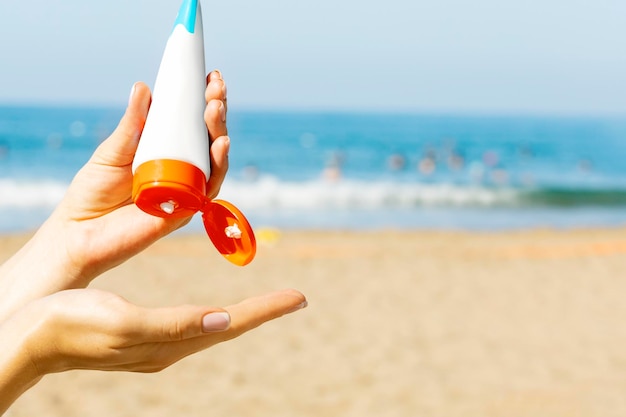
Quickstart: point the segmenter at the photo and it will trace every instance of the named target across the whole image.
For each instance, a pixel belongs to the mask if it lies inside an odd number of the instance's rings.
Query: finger
[[[135,366],[134,371],[151,372],[160,370],[185,357],[208,348],[216,344],[233,339],[269,321],[301,309],[307,306],[306,298],[296,290],[284,290],[257,297],[248,299],[238,304],[226,308],[230,318],[228,330],[209,333],[202,333],[198,332],[199,315],[191,313],[186,319],[167,322],[170,313],[165,308],[161,317],[154,316],[155,321],[150,327],[155,334],[160,334],[172,343],[145,343],[136,346],[142,352],[141,357],[136,358],[142,365]],[[184,322],[191,326],[181,331],[171,331]],[[158,329],[164,323],[169,323],[166,331]]]
[[[205,90],[205,99],[207,103],[207,110],[205,113],[205,118],[210,135],[211,141],[220,136],[227,135],[226,119],[227,109],[227,90],[226,85],[219,70],[215,70],[207,75],[207,86]],[[211,108],[213,101],[219,101],[223,104],[218,109]],[[215,115],[215,110],[219,111],[217,115]],[[212,120],[218,123],[211,124]],[[218,116],[215,120],[213,116]]]
[[[211,80],[216,79],[223,79],[223,77],[220,70],[216,69],[212,70],[207,76],[207,85]]]
[[[209,138],[211,143],[217,138],[221,136],[225,136],[228,134],[226,120],[226,110],[223,101],[216,99],[211,99],[207,104],[204,115],[205,122],[209,133]]]
[[[217,99],[222,101],[226,101],[227,97],[227,90],[225,82],[222,77],[221,72],[215,70],[208,74],[207,79],[207,87],[205,91],[205,99],[207,103],[213,99]]]
[[[128,106],[124,115],[119,124],[111,136],[102,143],[95,152],[90,161],[100,164],[115,166],[120,166],[131,165],[136,151],[140,136],[144,126],[151,101],[151,93],[148,87],[144,83],[138,82],[132,88]]]
[[[168,351],[162,354],[180,358],[202,350],[222,342],[233,339],[267,322],[302,309],[308,305],[304,295],[294,289],[287,289],[248,299],[240,303],[227,307],[223,310],[228,312],[230,317],[230,325],[227,330],[209,334],[205,333],[203,337],[194,337],[175,344],[167,344]]]
[[[208,129],[211,144],[210,149],[210,162],[211,170],[209,179],[207,182],[207,197],[211,199],[217,196],[222,185],[229,167],[228,160],[228,155],[230,147],[230,140],[227,135],[225,108],[223,102],[216,99],[214,99],[208,102],[205,112],[205,120]]]
[[[296,290],[288,289],[248,299],[238,304],[227,307],[224,309],[230,313],[231,321],[229,330],[215,335],[223,341],[230,340],[267,322],[296,311],[306,307],[308,304],[304,295]]]
[[[210,158],[211,170],[209,179],[207,183],[207,197],[211,199],[215,198],[218,194],[223,183],[229,166],[229,161],[228,157],[230,146],[230,140],[228,136],[221,136],[214,141],[210,148]]]
[[[229,313],[222,309],[206,307],[185,305],[176,307],[149,309],[141,308],[135,316],[135,320],[129,332],[135,345],[138,338],[144,342],[177,342],[195,338],[199,336],[205,336],[209,333],[227,330],[230,326],[230,318]]]

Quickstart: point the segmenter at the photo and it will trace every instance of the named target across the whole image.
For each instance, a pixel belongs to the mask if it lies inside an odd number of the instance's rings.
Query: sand
[[[93,286],[114,291],[140,305],[155,306],[189,303],[225,305],[274,289],[294,287],[308,295],[309,308],[268,324],[240,338],[190,357],[157,374],[138,374],[79,371],[47,376],[10,409],[7,416],[134,416],[316,416],[464,416],[570,416],[626,416],[626,229],[560,231],[542,230],[488,233],[450,232],[283,232],[261,231],[258,258],[246,268],[237,268],[219,257],[205,237],[181,234],[162,240],[136,258],[99,278]],[[26,237],[0,237],[0,259],[5,259]]]

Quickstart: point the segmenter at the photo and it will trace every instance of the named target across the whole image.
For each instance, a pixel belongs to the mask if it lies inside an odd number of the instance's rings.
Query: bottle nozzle
[[[160,205],[161,210],[167,214],[170,215],[175,212],[176,206],[175,202],[171,201],[163,202]]]

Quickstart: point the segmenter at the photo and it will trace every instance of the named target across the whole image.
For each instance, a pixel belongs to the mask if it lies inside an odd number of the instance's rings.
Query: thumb
[[[112,135],[101,144],[95,152],[91,159],[92,162],[112,166],[126,166],[132,163],[147,116],[151,101],[151,93],[149,87],[142,82],[138,82],[133,85],[129,99],[128,106],[123,117]]]
[[[136,330],[144,342],[172,342],[185,340],[205,335],[209,333],[227,330],[230,326],[230,314],[222,309],[185,305],[176,307],[148,309],[143,307],[137,316]]]

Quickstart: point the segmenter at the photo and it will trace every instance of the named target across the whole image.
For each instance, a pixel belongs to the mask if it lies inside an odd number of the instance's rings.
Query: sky
[[[324,0],[202,1],[207,69],[219,68],[227,81],[231,108],[263,110],[293,110],[464,113],[601,114],[626,115],[626,0],[378,0]],[[180,4],[179,0],[33,0],[0,2],[0,103],[20,103],[124,105],[134,81],[141,80],[153,86],[160,59]]]

